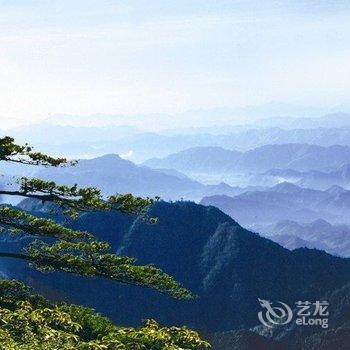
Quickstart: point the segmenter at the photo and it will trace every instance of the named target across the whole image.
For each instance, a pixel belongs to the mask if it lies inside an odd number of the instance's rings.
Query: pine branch
[[[84,276],[105,278],[121,283],[148,287],[177,298],[186,299],[193,298],[192,294],[172,278],[161,270],[151,265],[135,265],[135,259],[116,255],[112,252],[108,243],[96,241],[93,236],[86,232],[72,230],[48,219],[36,217],[26,212],[6,206],[0,206],[0,226],[5,229],[26,234],[35,237],[47,237],[57,239],[52,245],[42,241],[34,241],[23,251],[18,253],[8,252],[0,252],[0,257],[20,259],[30,262],[33,266],[42,271],[61,271]],[[115,195],[103,198],[99,189],[93,187],[85,188],[80,188],[76,185],[72,186],[57,185],[54,181],[46,181],[39,179],[29,179],[24,177],[20,179],[20,189],[15,191],[1,190],[0,194],[15,195],[56,204],[64,213],[74,217],[83,211],[112,210],[139,215],[145,217],[149,206],[153,203],[154,199],[135,197],[131,194]],[[41,153],[34,153],[29,145],[22,146],[16,145],[11,137],[0,138],[0,160],[36,165],[57,166],[71,164],[64,158],[53,158]]]
[[[23,145],[19,145],[14,142],[14,139],[8,136],[4,136],[6,137],[0,138],[0,160],[30,165],[52,166],[56,167],[59,166],[70,165],[74,165],[76,162],[70,162],[65,158],[57,158],[51,157],[39,152],[34,152],[32,147],[27,144]]]
[[[63,238],[67,240],[74,240],[83,238],[87,239],[93,236],[87,232],[70,229],[59,224],[52,220],[43,218],[39,218],[26,212],[5,206],[2,207],[0,207],[0,227],[7,229],[14,233],[19,233],[34,236],[57,238]]]
[[[0,252],[0,257],[14,258],[29,261],[39,270],[45,272],[60,271],[88,277],[99,277],[111,280],[119,283],[142,286],[151,288],[175,298],[184,299],[190,299],[194,297],[188,290],[184,288],[170,276],[159,269],[151,265],[135,265],[136,259],[110,253],[110,247],[108,243],[95,241],[87,242],[70,242],[61,240],[51,245],[40,241],[34,241],[21,253],[14,253]]]
[[[144,216],[148,208],[154,201],[155,199],[136,197],[131,194],[120,194],[109,196],[104,200],[100,190],[94,187],[80,188],[76,185],[71,186],[59,185],[52,181],[47,181],[35,178],[29,179],[23,176],[19,181],[20,186],[19,190],[0,190],[0,194],[35,199],[45,202],[51,202],[57,204],[67,214],[71,216],[77,216],[79,212],[86,212],[100,210],[115,210],[126,213]]]

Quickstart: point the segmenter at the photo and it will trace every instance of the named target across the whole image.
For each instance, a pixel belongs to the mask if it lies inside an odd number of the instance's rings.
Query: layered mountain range
[[[173,154],[161,159],[150,159],[144,164],[154,168],[172,168],[182,172],[188,175],[204,172],[211,174],[216,173],[228,174],[238,172],[249,172],[258,173],[276,168],[283,169],[290,169],[300,171],[317,170],[321,171],[332,170],[348,163],[350,154],[350,146],[334,146],[324,147],[306,144],[272,144],[263,146],[244,152],[232,151],[217,147],[201,147],[193,148],[177,153]]]
[[[64,126],[62,121],[56,118],[39,124],[24,126],[0,132],[1,135],[11,135],[21,142],[29,142],[38,149],[53,154],[79,158],[100,156],[107,153],[115,153],[128,155],[132,161],[141,162],[153,157],[164,157],[170,154],[194,147],[222,147],[226,149],[247,151],[268,144],[298,143],[325,146],[330,146],[335,144],[350,146],[350,134],[349,115],[344,113],[338,113],[319,118],[273,118],[262,120],[251,125],[222,125],[184,129],[146,131],[130,126],[113,125],[113,118],[108,118],[105,124],[89,126],[69,125],[69,117]],[[226,111],[224,121],[230,120],[226,117],[230,112]],[[215,111],[212,112],[210,119],[215,118]],[[189,120],[192,114],[188,112]],[[103,120],[103,115],[98,117]],[[71,120],[75,119],[71,116]]]
[[[222,195],[204,197],[201,202],[202,204],[216,206],[243,224],[247,225],[276,223],[281,220],[289,220],[307,223],[322,218],[331,222],[345,223],[349,222],[350,214],[350,191],[344,189],[338,186],[334,186],[325,191],[302,188],[293,184],[287,183],[281,183],[271,188],[260,191],[249,191],[233,197]]]
[[[215,185],[204,185],[187,177],[187,176],[174,169],[153,169],[146,166],[139,166],[114,154],[111,154],[96,158],[87,160],[80,160],[77,165],[63,168],[45,168],[35,172],[32,176],[55,181],[60,184],[73,185],[77,183],[81,186],[94,186],[100,188],[105,196],[118,193],[132,193],[136,195],[153,197],[158,196],[166,200],[176,200],[182,198],[192,200],[200,200],[203,196],[219,194],[235,195],[248,190],[237,186],[230,186],[224,183],[219,183]],[[257,189],[261,187],[250,187],[248,189]]]
[[[330,187],[335,185],[347,188],[349,188],[350,182],[350,163],[346,163],[336,169],[331,171],[325,172],[314,170],[305,171],[305,172],[289,169],[272,169],[263,174],[260,174],[259,176],[262,183],[275,183],[283,181],[292,182],[302,187],[318,189],[324,190]]]
[[[350,228],[350,117],[344,113],[316,119],[310,118],[299,119],[275,118],[258,122],[253,126],[181,129],[147,132],[131,127],[75,127],[46,124],[16,129],[13,134],[21,140],[32,142],[42,150],[82,157],[108,154],[97,158],[80,160],[76,166],[61,168],[18,167],[14,164],[1,164],[0,188],[7,189],[18,185],[13,177],[26,176],[52,180],[60,184],[99,187],[104,195],[126,193],[152,197],[159,196],[166,201],[158,201],[150,208],[149,215],[158,218],[158,224],[152,225],[139,218],[113,212],[84,213],[68,225],[94,233],[99,239],[111,242],[114,251],[122,255],[135,256],[140,263],[153,263],[169,273],[199,296],[192,301],[178,301],[142,288],[116,285],[106,280],[92,280],[60,274],[40,274],[23,263],[8,259],[1,260],[1,275],[23,280],[54,300],[65,300],[93,307],[122,325],[138,325],[143,318],[154,318],[165,324],[185,325],[199,330],[212,341],[214,350],[251,349],[345,350],[350,341],[349,285],[350,279]],[[318,327],[298,327],[294,324],[268,329],[262,327],[257,316],[261,308],[259,299],[284,302],[291,305],[300,300],[328,300],[330,304],[330,328],[325,330]],[[53,206],[26,199],[17,206],[38,216],[47,216]],[[3,251],[21,248],[30,238],[3,235],[0,244]]]
[[[335,255],[350,257],[350,227],[346,225],[333,225],[321,218],[310,223],[304,223],[304,224],[288,220],[280,221],[275,224],[265,226],[263,225],[256,225],[254,229],[270,238],[272,240],[291,250],[303,247],[314,248],[323,250]]]
[[[105,313],[121,324],[135,324],[147,317],[154,317],[167,324],[185,324],[208,333],[253,327],[259,324],[257,314],[260,308],[258,298],[280,300],[292,304],[298,300],[317,300],[333,290],[340,288],[350,280],[350,261],[313,249],[299,249],[291,251],[271,241],[245,229],[218,209],[187,202],[177,202],[173,203],[157,202],[150,210],[149,215],[159,218],[159,224],[151,225],[141,219],[116,213],[86,213],[73,223],[74,228],[90,230],[101,239],[110,241],[119,254],[137,257],[140,263],[153,263],[173,275],[200,298],[190,301],[177,301],[150,291],[135,287],[119,286],[107,281],[99,280],[91,281],[81,278],[59,274],[49,275],[41,275],[17,262],[8,260],[7,266],[3,266],[3,271],[11,277],[18,277],[36,286],[44,292],[55,295],[55,290],[61,290],[60,297],[97,308],[97,310]],[[26,200],[20,207],[30,208],[31,202],[37,214],[45,215],[47,209],[39,206],[31,201]],[[8,242],[2,242],[7,248]]]

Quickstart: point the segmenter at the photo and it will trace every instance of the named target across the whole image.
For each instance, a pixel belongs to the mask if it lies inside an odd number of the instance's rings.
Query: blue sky
[[[347,1],[206,1],[200,0],[174,1],[107,1],[99,0],[23,1],[0,1],[0,117],[3,123],[14,123],[25,120],[35,121],[57,113],[86,115],[95,113],[120,114],[175,113],[193,109],[220,107],[237,107],[275,102],[330,108],[348,108],[350,85],[350,6]]]

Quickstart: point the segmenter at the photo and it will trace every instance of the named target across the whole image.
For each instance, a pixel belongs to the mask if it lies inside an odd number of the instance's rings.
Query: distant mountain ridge
[[[333,225],[321,218],[310,223],[302,224],[292,221],[286,220],[277,222],[276,224],[263,227],[260,227],[259,232],[268,235],[269,238],[274,241],[289,249],[295,249],[303,247],[314,248],[324,250],[331,254],[350,257],[350,226],[344,225]]]
[[[163,159],[151,159],[145,162],[144,164],[151,167],[157,168],[162,165],[171,167],[186,172],[210,172],[214,173],[222,171],[227,172],[238,159],[242,156],[242,152],[227,150],[220,147],[194,147],[168,156]]]
[[[269,144],[293,143],[318,145],[326,147],[336,144],[350,146],[350,131],[349,114],[340,113],[320,118],[303,119],[287,117],[255,122],[254,124],[242,126],[220,124],[216,127],[192,128],[190,132],[180,129],[171,131],[167,130],[147,131],[130,126],[114,126],[109,117],[110,125],[78,126],[54,124],[50,121],[13,128],[9,130],[0,130],[1,136],[9,134],[13,136],[20,142],[28,142],[37,148],[50,154],[81,158],[96,157],[108,153],[126,154],[132,160],[140,163],[155,157],[163,157],[192,147],[221,147],[227,149],[245,151]],[[192,118],[190,113],[187,118]],[[225,117],[223,121],[228,121]]]
[[[213,173],[221,173],[226,174],[241,171],[258,173],[263,171],[267,171],[274,168],[289,169],[300,171],[333,169],[341,166],[350,160],[350,147],[336,145],[324,147],[306,144],[276,144],[262,146],[246,152],[231,151],[218,147],[199,147],[193,148],[173,154],[161,159],[157,158],[151,159],[143,164],[155,168],[165,167],[166,168],[173,168],[187,174],[204,172]]]
[[[233,187],[224,183],[220,183],[215,185],[204,185],[196,181],[190,179],[185,175],[173,169],[152,169],[146,166],[139,166],[114,154],[109,154],[101,157],[85,160],[80,160],[77,165],[63,168],[50,168],[42,169],[32,175],[43,179],[55,181],[60,184],[73,185],[77,183],[82,187],[93,186],[100,188],[105,196],[118,193],[133,193],[140,196],[147,196],[152,197],[159,196],[165,200],[175,200],[183,198],[189,200],[199,200],[206,195],[224,194],[235,195],[244,192],[246,189],[238,187]]]
[[[201,202],[203,205],[212,205],[217,207],[225,212],[241,223],[246,225],[275,223],[282,220],[289,220],[301,222],[308,222],[322,218],[333,222],[350,223],[350,192],[340,187],[333,187],[325,191],[302,188],[294,184],[288,183],[282,183],[268,189],[260,191],[249,191],[233,197],[222,195],[208,197],[204,197]]]
[[[265,173],[260,176],[267,177],[275,180],[276,181],[280,181],[282,180],[292,182],[300,186],[305,187],[324,190],[330,187],[335,185],[348,188],[350,185],[350,163],[345,163],[335,170],[327,172],[323,172],[314,170],[303,172],[290,169],[272,169]]]
[[[336,112],[338,113],[333,113],[327,114],[321,117],[305,118],[307,117],[299,118],[293,118],[289,117],[279,118],[269,118],[258,121],[255,124],[259,126],[272,127],[279,127],[287,129],[296,128],[304,129],[321,128],[342,128],[350,126],[350,114],[348,113]]]
[[[167,199],[171,198],[175,199],[203,189],[203,185],[185,177],[180,178],[178,174],[174,175],[167,174],[144,167],[137,166],[130,161],[121,158],[115,154],[109,154],[97,158],[86,160],[80,160],[76,166],[57,169],[44,169],[38,172],[36,176],[43,179],[50,179],[61,184],[73,185],[78,182],[81,187],[94,186],[99,187],[105,195],[116,193],[128,193],[132,192],[141,196],[154,196],[159,195],[163,196]]]

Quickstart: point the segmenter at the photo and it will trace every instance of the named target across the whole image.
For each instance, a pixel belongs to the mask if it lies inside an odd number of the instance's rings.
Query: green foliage
[[[46,307],[49,305],[48,301],[44,298],[38,295],[33,294],[32,289],[19,281],[13,280],[0,279],[0,308],[3,308],[14,311],[18,302],[29,302],[33,305],[37,307]]]
[[[110,279],[122,283],[140,285],[152,288],[177,298],[189,298],[193,296],[171,277],[153,266],[139,266],[135,264],[135,259],[119,256],[110,251],[109,243],[96,241],[93,236],[86,232],[72,230],[49,219],[39,218],[23,211],[3,206],[0,209],[0,227],[13,233],[24,233],[30,236],[57,239],[54,243],[49,244],[42,241],[35,241],[21,253],[0,253],[0,256],[4,256],[27,260],[35,267],[42,271],[62,271],[87,276],[94,276]],[[80,188],[76,185],[70,186],[57,185],[55,182],[38,179],[21,178],[19,182],[20,186],[19,191],[0,191],[0,193],[17,195],[55,203],[67,214],[73,218],[83,211],[108,210],[116,210],[124,213],[135,214],[146,218],[147,209],[154,201],[149,198],[134,197],[130,194],[121,194],[110,196],[104,200],[99,189],[93,188]],[[0,160],[15,160],[21,163],[28,164],[28,159],[35,160],[34,165],[40,158],[41,164],[57,166],[68,162],[64,159],[55,159],[42,154],[34,153],[29,146],[20,146],[15,144],[12,138],[6,137],[0,140]]]
[[[24,233],[35,236],[59,238],[69,240],[81,238],[88,238],[93,236],[86,232],[73,230],[58,224],[52,220],[36,217],[26,212],[5,206],[1,206],[0,209],[0,226],[9,230],[13,233]]]
[[[147,320],[142,327],[136,328],[117,327],[108,319],[95,312],[94,310],[75,305],[59,304],[52,304],[40,296],[32,295],[30,289],[17,281],[0,280],[0,349],[12,350],[16,349],[25,350],[67,349],[98,350],[107,349],[114,350],[154,350],[158,349],[179,350],[191,350],[210,346],[207,342],[203,341],[197,333],[184,327],[163,327],[153,320]]]
[[[109,196],[105,200],[102,196],[100,190],[94,187],[80,188],[76,185],[70,186],[57,185],[54,181],[46,181],[39,179],[29,179],[22,176],[20,183],[20,190],[15,194],[26,197],[39,199],[44,202],[49,201],[55,203],[60,207],[70,216],[75,217],[78,213],[83,211],[104,210],[117,210],[126,213],[140,215],[145,215],[147,209],[155,200],[148,198],[135,197],[130,194],[121,194]]]
[[[93,276],[100,277],[116,281],[121,283],[145,286],[180,299],[189,299],[193,297],[189,291],[182,287],[174,279],[157,268],[151,265],[140,266],[135,264],[135,259],[129,257],[121,256],[111,253],[109,244],[105,242],[94,241],[84,242],[70,242],[61,240],[53,244],[49,244],[36,240],[25,250],[27,254],[24,258],[31,261],[40,271],[61,271],[78,274],[84,276]]]
[[[32,148],[26,144],[24,145],[19,145],[15,143],[13,138],[7,136],[0,139],[0,160],[7,161],[16,162],[24,164],[38,165],[49,166],[55,166],[66,165],[70,163],[64,158],[55,158],[51,157],[39,152],[34,152]],[[75,164],[72,162],[69,164]]]
[[[112,322],[91,310],[79,306],[63,304],[57,305],[51,304],[42,297],[32,294],[30,289],[17,281],[0,280],[0,349],[22,349],[26,350],[39,349],[91,349],[150,350],[165,349],[172,350],[197,349],[201,346],[209,346],[206,342],[202,341],[197,333],[186,328],[162,327],[152,320],[147,321],[141,328],[124,328],[115,326]],[[193,299],[193,295],[170,276],[152,265],[138,266],[134,258],[120,256],[112,252],[109,243],[98,241],[88,232],[72,230],[49,219],[36,217],[26,212],[10,207],[2,205],[0,209],[0,230],[42,239],[33,240],[23,251],[17,253],[9,252],[0,252],[0,257],[9,257],[25,260],[42,272],[61,271],[91,277],[105,278],[121,283],[145,286],[179,299]],[[72,186],[59,185],[52,181],[45,180],[24,178],[18,179],[19,189],[15,191],[0,190],[0,194],[13,195],[54,203],[67,218],[75,218],[83,211],[112,210],[137,215],[154,224],[157,219],[147,218],[147,209],[154,201],[153,199],[136,197],[130,194],[118,194],[104,198],[97,188],[80,188],[76,185]],[[64,158],[53,158],[38,152],[34,152],[29,145],[17,145],[11,137],[0,138],[0,160],[34,165],[51,166],[75,165],[75,162],[69,162]]]

